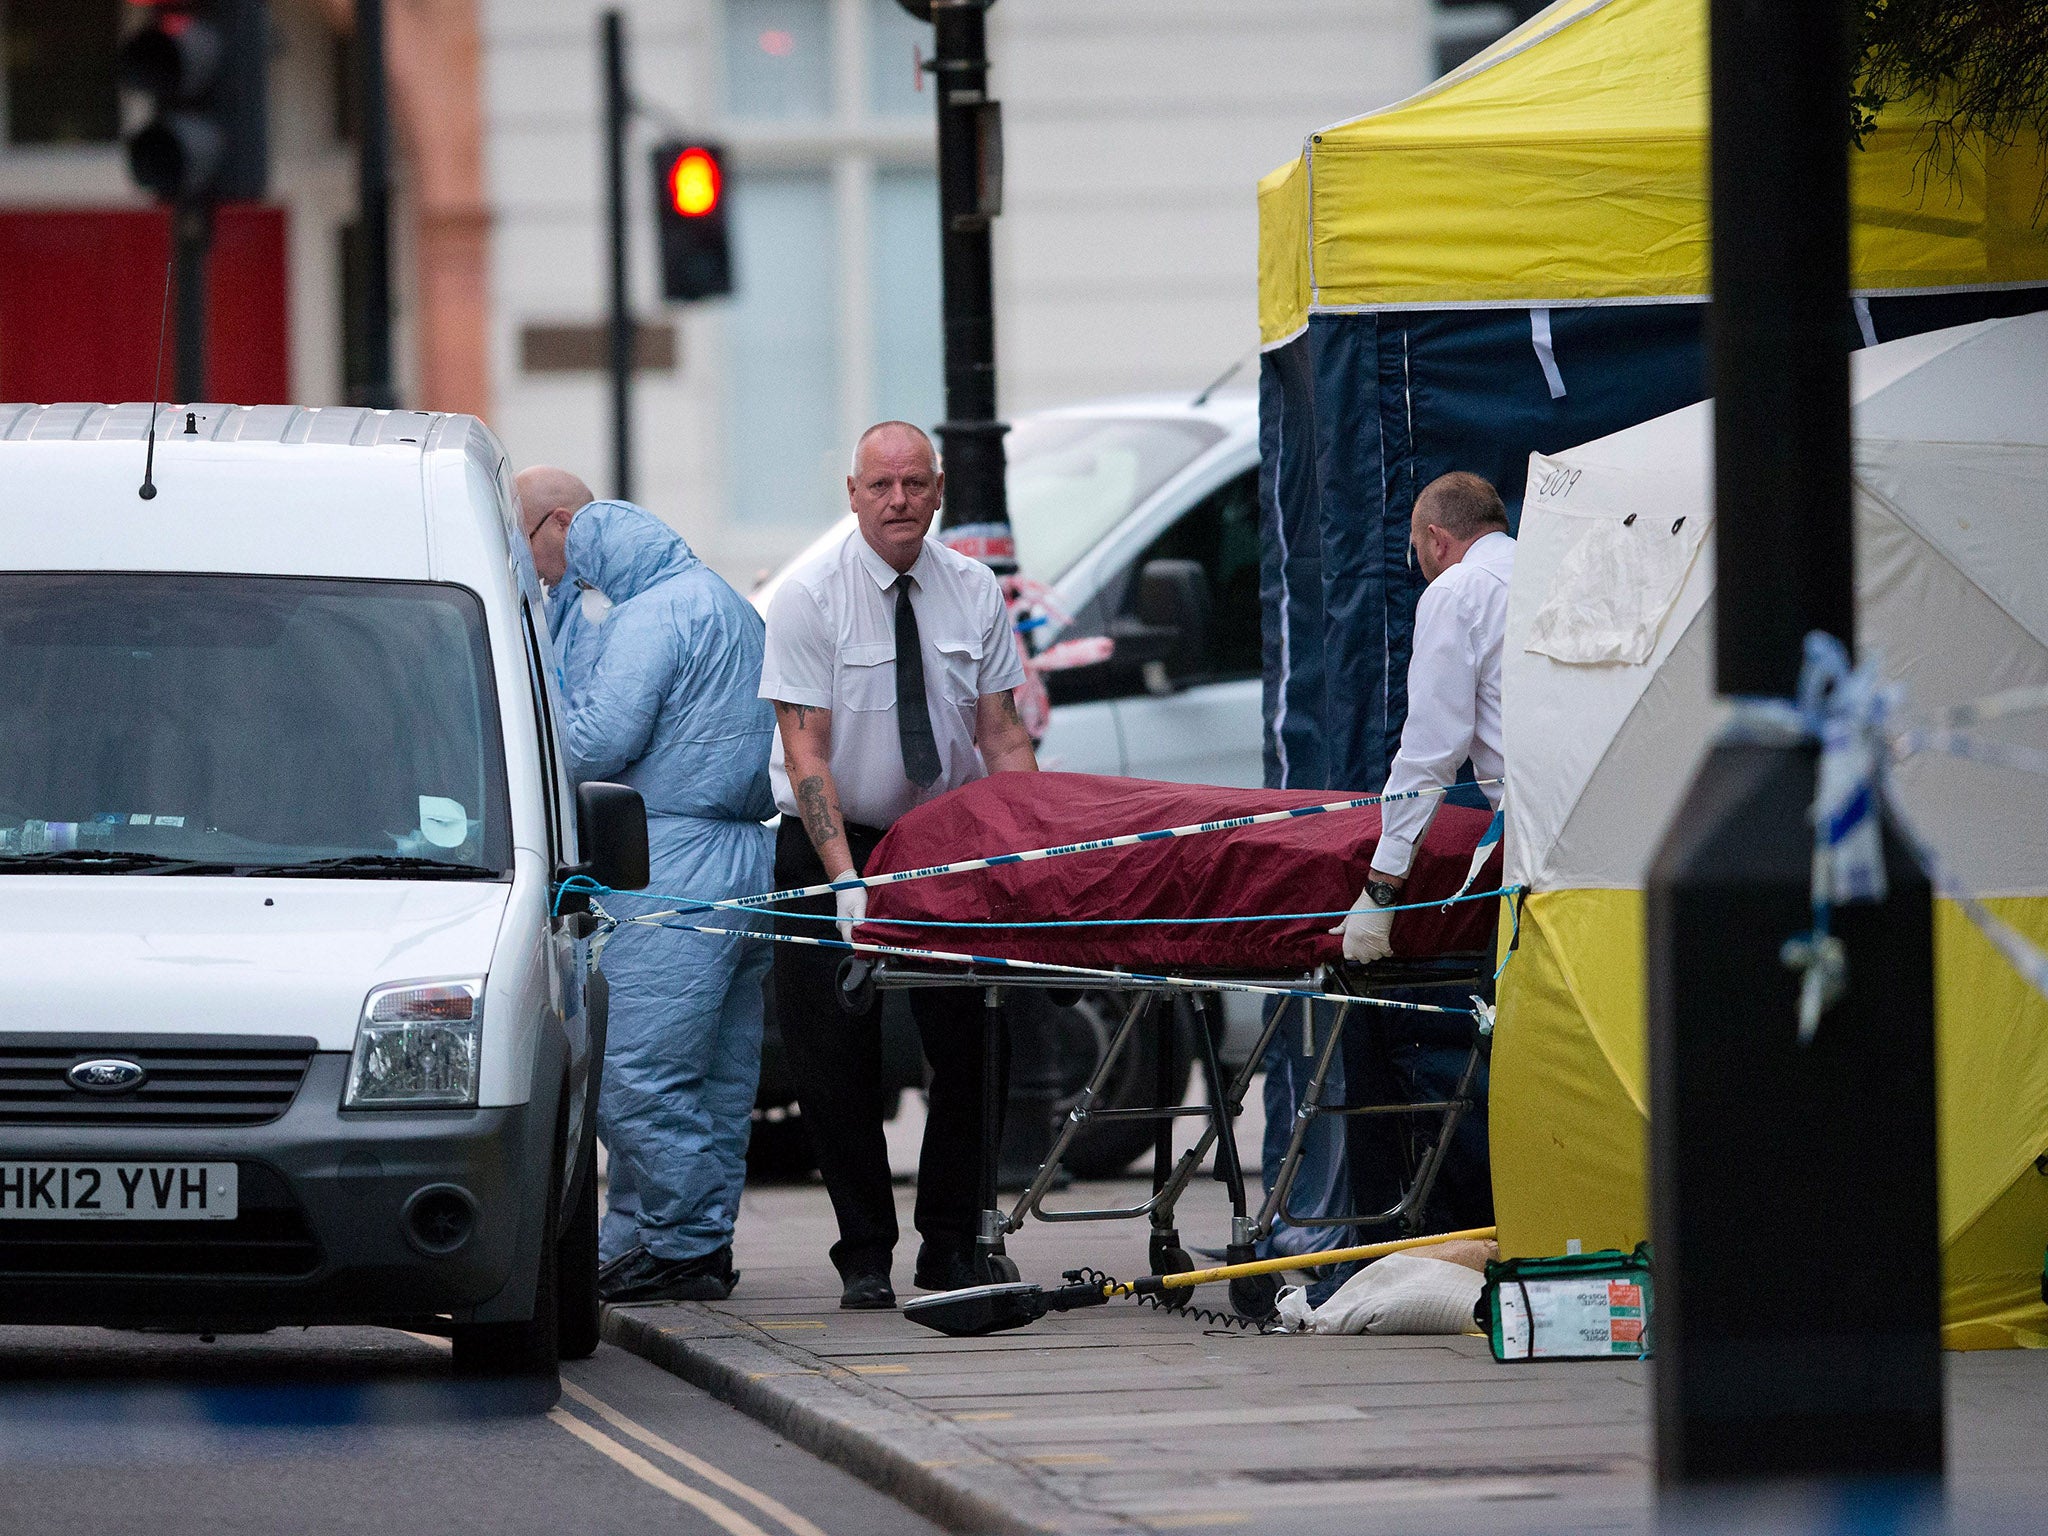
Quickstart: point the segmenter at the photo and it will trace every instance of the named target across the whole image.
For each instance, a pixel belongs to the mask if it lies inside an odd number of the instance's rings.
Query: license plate
[[[0,1161],[0,1219],[79,1220],[233,1220],[238,1210],[238,1168],[234,1162],[196,1163],[34,1162]]]

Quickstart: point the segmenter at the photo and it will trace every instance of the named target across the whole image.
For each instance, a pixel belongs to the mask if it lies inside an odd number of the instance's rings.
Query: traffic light
[[[121,45],[120,72],[123,85],[150,97],[149,119],[126,140],[133,181],[162,200],[174,203],[261,199],[267,191],[267,21],[264,0],[150,0],[149,19]]]
[[[678,302],[729,294],[733,286],[726,214],[726,186],[722,150],[716,145],[673,142],[657,146],[652,156],[664,297]]]

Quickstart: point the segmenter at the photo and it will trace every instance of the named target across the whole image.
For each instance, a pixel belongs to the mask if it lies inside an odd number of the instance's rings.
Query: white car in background
[[[1044,769],[1243,787],[1263,784],[1257,399],[1254,391],[1213,391],[1197,396],[1130,397],[1033,413],[1018,419],[1006,439],[1009,509],[1022,576],[1042,588],[1032,649],[1038,654],[1063,641],[1108,635],[1116,645],[1102,662],[1045,674],[1054,708],[1038,756]],[[771,1008],[750,1160],[757,1173],[801,1172],[809,1166]],[[1090,993],[1076,1007],[1051,1009],[1063,1095],[1050,1108],[1063,1116],[1106,1045],[1115,1021],[1104,999]],[[1115,1175],[1151,1146],[1154,1127],[1143,1121],[1095,1121],[1077,1137],[1067,1164],[1080,1177]],[[1123,1107],[1151,1102],[1161,1031],[1144,1031],[1124,1055],[1098,1107]],[[891,1094],[923,1081],[923,1060],[900,993],[884,1010],[885,1085]],[[1225,1000],[1227,1064],[1247,1055],[1261,1027],[1255,998]],[[1185,1085],[1192,1059],[1184,1018],[1173,1071]],[[848,513],[803,553],[844,537],[854,524]],[[751,600],[764,612],[781,580],[779,573],[756,590]],[[1012,1006],[1041,1007],[1044,995],[1020,990]]]

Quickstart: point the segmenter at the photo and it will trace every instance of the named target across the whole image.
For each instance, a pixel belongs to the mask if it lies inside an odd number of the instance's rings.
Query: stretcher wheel
[[[1006,1254],[990,1254],[983,1257],[982,1262],[985,1273],[985,1283],[992,1284],[1014,1283],[1022,1279],[1016,1262]]]
[[[1161,1275],[1192,1272],[1197,1266],[1189,1253],[1181,1247],[1167,1247],[1154,1253],[1154,1274]],[[1161,1294],[1162,1304],[1176,1310],[1186,1308],[1194,1292],[1189,1288],[1168,1291]]]
[[[1281,1287],[1279,1277],[1269,1274],[1237,1278],[1229,1283],[1229,1294],[1232,1308],[1238,1315],[1263,1323],[1277,1314],[1277,1296]]]

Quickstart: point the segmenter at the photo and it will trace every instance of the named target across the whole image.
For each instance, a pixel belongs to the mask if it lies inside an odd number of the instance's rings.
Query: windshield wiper
[[[357,854],[301,862],[241,866],[241,872],[250,876],[285,876],[304,877],[382,875],[403,878],[423,876],[437,878],[494,878],[498,872],[474,866],[406,855]]]
[[[155,873],[234,873],[234,865],[216,861],[198,860],[145,852],[101,849],[69,849],[38,854],[0,856],[0,873],[62,873],[85,874]]]

